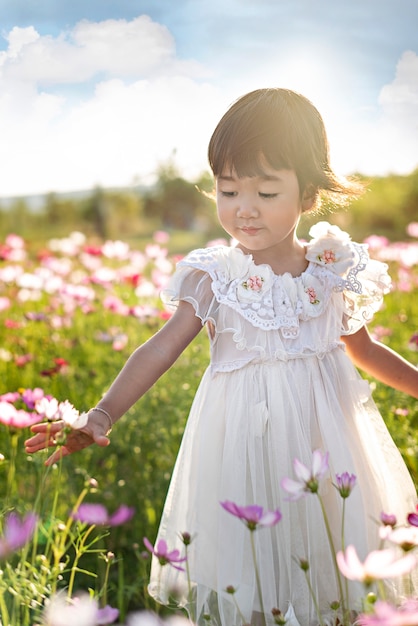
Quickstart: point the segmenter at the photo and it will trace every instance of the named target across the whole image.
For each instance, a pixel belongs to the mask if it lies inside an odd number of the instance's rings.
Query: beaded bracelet
[[[113,425],[113,421],[110,414],[104,409],[100,407],[96,406],[97,407],[92,408],[87,412],[89,413],[95,411],[97,411],[103,413],[108,419],[110,424],[110,428],[108,430],[106,434],[110,434]]]

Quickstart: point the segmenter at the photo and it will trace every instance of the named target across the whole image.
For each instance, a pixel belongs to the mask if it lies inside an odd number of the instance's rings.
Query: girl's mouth
[[[258,233],[260,229],[255,227],[245,226],[240,229],[246,234],[249,235],[254,235]]]

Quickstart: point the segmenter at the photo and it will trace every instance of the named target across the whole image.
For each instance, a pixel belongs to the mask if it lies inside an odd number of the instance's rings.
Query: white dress
[[[164,537],[170,549],[185,550],[179,535],[186,531],[193,537],[187,553],[194,600],[191,613],[199,624],[234,626],[242,623],[234,599],[249,624],[253,612],[260,611],[251,550],[250,532],[244,524],[221,507],[220,502],[228,500],[240,505],[258,504],[268,510],[280,509],[283,518],[277,525],[254,531],[265,611],[278,608],[289,618],[288,624],[319,624],[299,558],[309,561],[309,577],[325,623],[331,623],[332,612],[328,605],[339,597],[330,547],[318,498],[312,493],[293,503],[281,486],[282,477],[294,477],[293,461],[296,457],[309,468],[314,449],[329,453],[330,471],[320,486],[337,549],[341,548],[341,524],[342,498],[334,487],[335,475],[345,472],[357,475],[357,484],[346,502],[345,545],[353,544],[362,560],[371,549],[377,549],[380,512],[396,514],[401,523],[416,506],[416,492],[406,467],[370,395],[370,389],[347,356],[340,336],[355,332],[373,317],[390,285],[386,265],[369,258],[366,246],[352,242],[347,234],[323,221],[311,229],[312,240],[306,245],[308,268],[299,276],[275,275],[269,265],[259,265],[235,247],[219,246],[196,250],[180,261],[163,300],[174,305],[181,299],[191,303],[210,333],[211,361],[195,396],[172,477],[156,542]],[[157,601],[167,604],[173,596],[181,605],[188,606],[188,587],[186,573],[153,559],[149,592]],[[364,593],[360,583],[350,583],[350,607],[357,610]],[[237,589],[234,598],[224,590],[230,585]],[[212,621],[205,621],[204,614],[211,614]]]

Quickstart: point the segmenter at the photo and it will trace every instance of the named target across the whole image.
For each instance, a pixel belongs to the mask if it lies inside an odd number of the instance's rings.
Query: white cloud
[[[166,27],[153,21],[145,14],[130,21],[124,20],[108,20],[97,23],[82,20],[70,31],[63,33],[58,37],[40,36],[33,27],[23,28],[15,27],[6,37],[9,44],[8,50],[0,56],[1,76],[3,80],[36,82],[39,86],[63,83],[82,83],[99,75],[107,77],[137,78],[147,76],[170,73],[192,75],[200,75],[204,69],[195,62],[179,60],[176,56],[175,41]]]
[[[0,179],[0,196],[83,188],[95,185],[126,185],[155,171],[156,165],[168,159],[176,148],[179,167],[197,176],[206,166],[206,145],[219,109],[218,100],[222,100],[217,89],[201,80],[207,71],[198,64],[177,58],[173,38],[167,30],[144,15],[129,22],[122,20],[109,20],[99,23],[79,22],[71,32],[56,38],[42,37],[32,28],[14,28],[7,37],[9,48],[0,57],[0,160],[2,164],[2,175]],[[61,83],[83,83],[99,75],[101,82],[91,82],[86,94],[70,98],[58,89]]]
[[[397,64],[394,80],[381,89],[378,102],[373,112],[373,117],[369,115],[367,121],[357,122],[353,119],[346,125],[342,119],[339,124],[334,124],[334,139],[341,147],[345,145],[349,150],[339,150],[338,161],[341,169],[345,171],[356,171],[369,175],[383,175],[389,173],[406,174],[418,167],[418,55],[412,51],[405,51]]]
[[[97,184],[104,186],[125,185],[148,180],[151,173],[176,150],[176,162],[185,176],[194,177],[207,168],[206,149],[213,128],[230,103],[243,92],[266,85],[266,78],[286,75],[285,71],[278,73],[275,55],[255,74],[242,69],[226,87],[228,76],[211,75],[209,69],[192,60],[182,60],[177,54],[174,40],[167,28],[142,15],[132,20],[80,21],[74,28],[55,37],[39,35],[33,27],[12,29],[7,35],[8,49],[0,54],[0,196],[89,188]],[[341,103],[335,83],[327,84],[325,76],[312,82],[304,62],[288,67],[289,87],[300,90],[310,97],[324,115],[337,168],[344,173],[357,170],[370,174],[393,170],[406,172],[417,166],[418,62],[416,53],[408,52],[401,57],[393,82],[382,89],[380,102],[375,104],[375,117],[362,122],[356,119],[350,103]]]

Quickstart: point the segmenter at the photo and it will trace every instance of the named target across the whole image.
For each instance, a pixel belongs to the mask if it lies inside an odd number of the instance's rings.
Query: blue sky
[[[206,148],[210,135],[220,116],[237,97],[252,89],[267,86],[289,87],[307,95],[321,111],[327,125],[334,165],[342,173],[360,171],[366,174],[408,173],[418,166],[418,0],[93,0],[2,0],[0,8],[0,161],[3,173],[0,179],[0,196],[82,189],[98,184],[108,186],[150,182],[157,168],[175,152],[175,160],[183,175],[192,179],[207,167]]]

